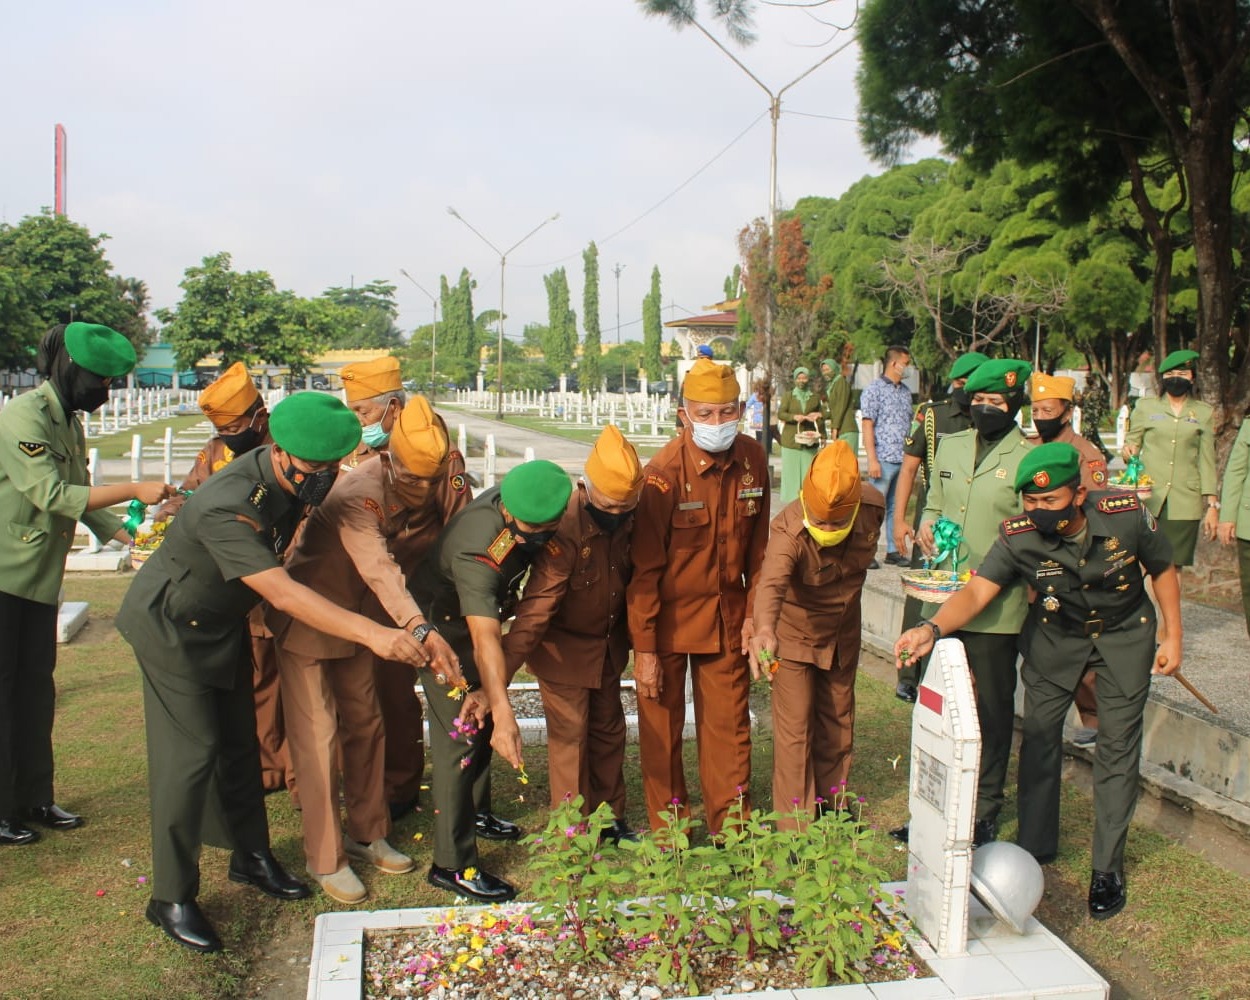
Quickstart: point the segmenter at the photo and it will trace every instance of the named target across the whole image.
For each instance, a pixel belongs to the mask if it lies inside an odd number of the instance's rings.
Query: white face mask
[[[738,421],[729,421],[719,424],[702,423],[691,421],[690,426],[694,443],[701,449],[712,454],[716,454],[726,451],[734,444],[738,431]]]

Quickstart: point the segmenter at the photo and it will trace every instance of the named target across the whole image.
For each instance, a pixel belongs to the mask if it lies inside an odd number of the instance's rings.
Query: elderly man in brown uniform
[[[678,414],[684,429],[649,461],[631,543],[635,571],[627,592],[630,634],[634,647],[644,790],[652,829],[661,829],[665,811],[688,812],[688,795],[682,763],[682,734],[685,718],[684,689],[688,662],[691,670],[701,782],[709,831],[718,835],[729,811],[739,801],[749,810],[750,750],[748,643],[754,590],[767,543],[770,500],[769,470],[763,448],[752,438],[738,433],[741,389],[730,367],[699,358],[686,377]]]
[[[581,796],[587,813],[607,802],[616,820],[603,837],[617,841],[635,837],[625,821],[626,790],[623,774],[626,734],[620,682],[629,654],[624,593],[631,574],[630,545],[632,515],[641,494],[643,475],[637,452],[614,425],[606,426],[585,465],[585,475],[572,494],[553,540],[536,558],[514,620],[503,642],[509,678],[525,663],[538,679],[547,723],[550,796],[553,808],[567,797]]]
[[[177,514],[191,494],[213,474],[227,466],[234,458],[259,446],[271,444],[268,411],[245,365],[236,361],[198,395],[199,406],[214,428],[215,434],[198,454],[191,471],[181,484],[179,494],[169,499],[155,511],[154,521],[165,521]],[[265,606],[262,602],[249,614],[249,630],[252,652],[254,696],[263,785],[266,792],[274,792],[286,787],[294,793],[293,775],[287,750],[281,708],[279,680],[271,633],[264,622]]]
[[[1089,491],[1107,490],[1107,463],[1104,455],[1093,442],[1076,432],[1072,425],[1075,390],[1075,379],[1035,372],[1030,379],[1031,412],[1035,434],[1025,440],[1034,445],[1053,442],[1071,444],[1080,455],[1081,485]],[[1075,693],[1075,703],[1085,729],[1076,735],[1075,742],[1081,746],[1090,746],[1094,741],[1098,725],[1095,671],[1091,670],[1085,673]]]
[[[271,618],[278,644],[278,658],[286,706],[288,743],[299,786],[308,872],[331,897],[348,904],[362,901],[367,893],[347,858],[364,861],[391,875],[411,871],[415,863],[388,843],[391,821],[384,793],[384,724],[374,687],[374,654],[368,647],[323,633],[310,625],[275,615]],[[371,591],[390,620],[419,638],[437,675],[460,679],[456,656],[438,634],[430,628],[407,588],[404,574],[387,545],[434,496],[429,481],[443,472],[448,450],[447,434],[422,396],[408,402],[396,424],[389,452],[342,475],[325,501],[310,518],[286,566],[288,573],[341,608],[367,614],[366,597]],[[341,753],[348,832],[341,834],[336,742]]]
[[[406,395],[402,384],[399,358],[387,356],[345,366],[338,372],[343,385],[345,402],[362,424],[362,440],[355,452],[344,460],[344,467],[355,467],[384,448],[400,412],[406,403]]]
[[[771,681],[774,756],[773,803],[781,828],[794,828],[838,801],[845,788],[852,759],[855,706],[854,688],[861,647],[861,595],[869,564],[874,558],[886,503],[880,491],[861,481],[857,457],[846,442],[837,440],[820,452],[809,469],[797,498],[775,517],[756,591],[751,646],[751,674]]]

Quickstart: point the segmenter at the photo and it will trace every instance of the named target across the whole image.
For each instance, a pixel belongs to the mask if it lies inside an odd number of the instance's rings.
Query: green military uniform
[[[976,569],[996,538],[999,522],[1020,512],[1020,501],[1013,487],[1016,469],[1030,447],[1017,427],[1012,427],[997,442],[980,443],[977,430],[967,430],[946,437],[937,448],[922,521],[930,524],[944,516],[958,524],[963,532],[960,569]],[[1017,636],[1027,611],[1026,586],[1016,582],[1003,590],[980,614],[955,634],[963,643],[976,684],[976,698],[982,741],[976,820],[994,822],[1004,802],[1004,787],[1014,728],[1014,695],[1016,680]],[[924,605],[926,618],[936,612],[936,605]]]
[[[1233,524],[1238,556],[1243,606],[1248,631],[1250,631],[1250,420],[1244,420],[1230,451],[1224,472],[1219,522]]]
[[[840,438],[857,432],[855,422],[851,383],[843,376],[837,373],[827,388],[825,400],[828,413],[828,426],[831,436],[835,431]]]
[[[1125,443],[1140,448],[1138,455],[1145,471],[1153,480],[1152,494],[1145,503],[1171,541],[1179,565],[1192,565],[1199,523],[1204,513],[1202,497],[1218,493],[1215,455],[1212,405],[1187,397],[1177,413],[1166,396],[1139,398],[1131,413]]]
[[[782,450],[782,473],[780,490],[782,503],[787,503],[797,498],[801,484],[820,447],[820,441],[807,445],[799,444],[795,436],[800,432],[816,431],[823,439],[828,412],[823,396],[811,390],[797,386],[783,394],[777,413],[777,420],[782,426],[780,442]],[[798,416],[814,416],[818,418],[815,423],[805,421],[800,425],[797,421]],[[806,373],[807,369],[796,369],[796,376],[799,371]]]
[[[0,820],[23,815],[28,808],[52,804],[54,771],[52,743],[55,691],[52,679],[56,657],[55,636],[58,596],[77,521],[81,520],[102,540],[110,540],[122,527],[121,521],[105,510],[85,512],[90,492],[83,431],[77,415],[66,412],[50,381],[11,400],[0,411],[0,514],[5,525],[0,531],[0,631],[8,647],[0,661]]]
[[[971,417],[951,399],[936,401],[929,400],[920,405],[904,443],[904,455],[920,459],[920,465],[913,492],[915,499],[914,529],[918,529],[923,515],[937,446],[945,437],[971,428]],[[905,600],[902,622],[904,628],[909,628],[923,617],[922,602],[908,595]],[[919,663],[910,663],[899,671],[898,680],[915,688],[919,680]],[[911,567],[916,568],[922,565],[924,556],[919,546],[912,547]]]
[[[451,520],[409,584],[428,622],[436,627],[457,654],[463,674],[473,690],[481,684],[466,616],[506,619],[512,615],[522,583],[535,556],[517,544],[500,508],[500,490],[497,486],[482,493]],[[434,770],[433,793],[435,813],[434,865],[458,871],[478,864],[474,816],[491,812],[490,766],[492,722],[490,718],[471,742],[450,737],[461,703],[448,697],[447,687],[437,685],[428,670],[420,672],[431,716],[430,747]]]
[[[269,447],[243,454],[196,489],[132,584],[115,619],[120,632],[134,648],[143,677],[152,819],[153,899],[172,903],[195,899],[199,883],[198,859],[202,842],[246,852],[266,851],[269,844],[256,735],[247,615],[261,598],[241,579],[279,566],[305,506],[277,481]]]
[[[1090,492],[1081,509],[1089,524],[1078,536],[1043,535],[1026,515],[1003,520],[993,547],[977,569],[980,576],[1003,587],[1030,584],[1038,593],[1020,638],[1024,660],[1025,704],[1019,774],[1019,844],[1040,858],[1053,857],[1058,848],[1063,723],[1080,680],[1088,669],[1096,672],[1099,730],[1094,767],[1095,822],[1092,867],[1097,872],[1122,872],[1125,840],[1137,798],[1143,712],[1148,695],[1155,648],[1156,616],[1145,590],[1142,569],[1154,576],[1171,565],[1171,548],[1150,514],[1142,509],[1136,496],[1125,492]]]

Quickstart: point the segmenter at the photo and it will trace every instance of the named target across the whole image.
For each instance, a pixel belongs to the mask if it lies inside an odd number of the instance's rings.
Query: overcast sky
[[[607,343],[616,339],[616,263],[623,339],[641,339],[641,303],[653,264],[661,268],[665,320],[698,312],[721,297],[723,280],[735,264],[737,231],[768,207],[769,99],[700,33],[644,17],[634,0],[445,0],[441,2],[222,0],[215,2],[0,0],[0,53],[7,96],[0,111],[0,217],[11,224],[53,202],[53,129],[59,121],[69,131],[68,215],[93,231],[111,235],[106,251],[117,272],[147,281],[155,307],[176,305],[183,271],[206,255],[228,250],[238,270],[267,269],[279,286],[310,297],[330,286],[381,278],[396,284],[403,328],[430,321],[431,303],[399,273],[401,267],[436,295],[439,276],[467,267],[479,282],[474,301],[478,311],[499,306],[499,257],[446,211],[451,206],[503,251],[556,211],[561,215],[509,256],[506,272],[507,333],[547,319],[543,274],[565,265],[581,329],[582,251],[593,238],[601,252],[601,322]],[[837,196],[863,174],[880,172],[858,147],[854,45],[786,93],[779,131],[779,191],[783,207],[806,195]],[[760,9],[758,43],[734,52],[775,92],[849,37],[800,10]],[[848,2],[814,9],[825,20],[848,18]]]

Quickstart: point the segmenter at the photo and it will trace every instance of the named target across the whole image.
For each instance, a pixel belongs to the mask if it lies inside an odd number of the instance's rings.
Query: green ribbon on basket
[[[967,557],[960,557],[959,550],[963,542],[962,526],[947,517],[941,517],[933,526],[935,549],[934,555],[924,560],[925,568],[934,569],[949,556],[951,560],[951,572],[958,574],[959,563]]]
[[[1145,473],[1144,466],[1139,455],[1133,455],[1127,461],[1125,470],[1112,481],[1116,485],[1137,486]]]
[[[140,501],[136,499],[130,502],[127,509],[127,515],[123,522],[123,527],[133,539],[146,516],[147,506]]]

